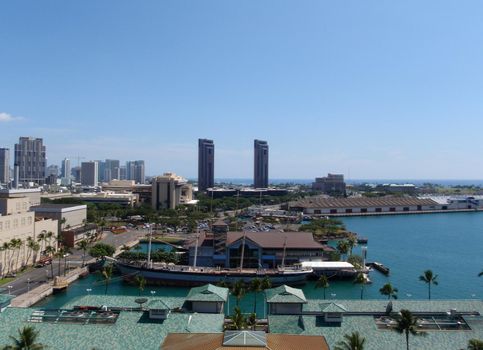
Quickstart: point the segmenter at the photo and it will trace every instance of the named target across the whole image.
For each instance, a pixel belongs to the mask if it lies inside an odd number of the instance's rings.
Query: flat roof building
[[[192,194],[192,185],[188,183],[186,179],[173,173],[165,173],[164,175],[153,178],[152,183],[152,206],[154,210],[167,209],[173,209],[182,204],[189,204],[193,201]]]
[[[92,186],[94,187],[98,185],[98,162],[96,161],[92,161],[88,162],[82,162],[81,165],[81,182],[82,186]]]
[[[19,144],[15,144],[15,151],[14,164],[18,166],[19,176],[19,183],[27,183],[32,182],[40,185],[44,184],[46,176],[45,174],[46,164],[46,148],[43,144],[43,138],[23,137],[19,137]]]
[[[198,190],[203,191],[214,186],[214,156],[215,148],[213,140],[203,139],[199,139],[198,142]]]
[[[267,141],[258,140],[254,140],[254,188],[267,188],[269,181],[269,147]]]

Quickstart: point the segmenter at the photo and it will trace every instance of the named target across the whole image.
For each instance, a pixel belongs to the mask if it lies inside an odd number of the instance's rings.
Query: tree
[[[351,264],[355,267],[355,268],[359,270],[364,268],[364,262],[362,256],[358,255],[352,254],[348,257],[347,262]]]
[[[468,345],[467,350],[483,350],[483,341],[476,339],[471,339],[468,341]]]
[[[103,243],[96,243],[94,246],[89,249],[89,253],[92,257],[99,258],[107,256],[112,256],[115,252],[115,248],[111,245]]]
[[[58,259],[58,276],[62,275],[61,274],[61,261],[64,256],[64,250],[62,247],[55,252],[54,257]]]
[[[428,283],[428,298],[430,301],[431,297],[431,285],[434,284],[435,286],[439,284],[438,283],[437,279],[438,275],[434,275],[432,271],[433,270],[426,270],[423,275],[419,276],[419,280],[425,282],[427,285]]]
[[[234,308],[234,312],[232,316],[230,316],[233,326],[236,330],[240,330],[244,328],[246,325],[246,319],[244,315],[243,315],[239,306],[237,306]]]
[[[2,246],[2,250],[4,251],[4,264],[2,265],[7,266],[7,268],[7,275],[10,271],[10,261],[7,265],[7,259],[9,262],[9,252],[11,248],[10,243],[8,242],[4,242]],[[2,267],[2,271],[3,269],[5,267]]]
[[[266,289],[270,289],[272,287],[272,283],[269,277],[267,276],[265,276],[262,280],[261,287],[264,292]]]
[[[42,251],[45,246],[46,242],[46,232],[45,230],[43,231],[38,235],[37,236],[37,240],[41,245],[41,247]]]
[[[35,330],[35,328],[30,326],[26,326],[18,330],[18,339],[11,335],[10,338],[14,344],[3,347],[3,350],[42,350],[47,347],[43,344],[36,342],[39,334],[39,332]]]
[[[393,329],[397,332],[401,334],[405,334],[407,350],[409,350],[409,335],[420,336],[418,335],[423,335],[427,334],[418,330],[417,320],[412,314],[409,310],[403,309],[400,312],[400,316],[398,316],[397,321],[396,327]]]
[[[336,250],[337,249],[341,255],[347,255],[349,251],[349,244],[347,240],[339,240],[337,244]]]
[[[113,265],[111,264],[107,264],[103,269],[101,273],[104,280],[105,288],[105,295],[107,295],[108,287],[112,277],[113,269]]]
[[[251,290],[254,294],[254,312],[256,315],[257,303],[257,299],[258,293],[262,291],[262,280],[259,278],[255,278],[251,280],[250,285],[250,292]]]
[[[55,253],[55,248],[49,245],[45,248],[45,252],[48,256],[53,257]],[[53,267],[53,263],[52,262],[50,263],[51,269],[51,276],[53,280],[54,274]]]
[[[321,275],[317,281],[316,280],[315,287],[316,289],[321,288],[323,289],[323,296],[325,300],[326,298],[326,290],[330,285],[327,276],[323,275]]]
[[[85,265],[85,260],[86,252],[89,247],[89,243],[86,239],[82,240],[77,243],[77,247],[81,250],[83,251],[82,263],[82,267],[86,266]]]
[[[352,332],[354,333],[344,335],[344,340],[337,343],[337,344],[334,348],[334,350],[364,350],[365,338],[360,336],[359,332]]]
[[[125,244],[119,249],[123,252],[129,252],[131,249],[132,248]]]
[[[146,284],[146,280],[143,275],[138,275],[135,277],[135,281],[138,287],[139,291],[139,297],[141,294],[144,290]]]
[[[238,308],[239,304],[239,303],[245,294],[245,285],[243,281],[244,280],[237,280],[233,285],[231,289],[231,293],[236,299],[236,304]]]
[[[363,298],[364,287],[367,283],[367,279],[363,272],[359,272],[353,282],[355,284],[359,284],[361,289],[360,299],[362,300]]]
[[[379,290],[382,295],[388,296],[388,300],[392,299],[390,298],[397,299],[397,297],[398,289],[393,287],[391,283],[387,283]]]
[[[352,257],[353,248],[357,246],[357,236],[353,234],[351,234],[347,239],[347,241],[349,249],[350,254]]]

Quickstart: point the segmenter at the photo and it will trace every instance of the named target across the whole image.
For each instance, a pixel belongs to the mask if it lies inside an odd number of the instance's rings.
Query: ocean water
[[[445,186],[455,186],[459,185],[464,186],[483,186],[483,179],[347,179],[346,177],[345,182],[351,184],[356,184],[369,183],[374,184],[395,183],[400,184],[409,183],[417,185],[421,185],[425,183],[430,183]],[[253,184],[253,179],[247,178],[215,178],[215,183],[223,183],[237,185],[243,185],[247,186]],[[278,185],[279,184],[300,184],[307,185],[312,183],[316,179],[270,179],[270,184]],[[195,181],[198,179],[193,179],[191,180]]]
[[[378,290],[389,281],[399,290],[399,299],[427,299],[427,285],[417,279],[426,269],[431,269],[438,277],[439,285],[432,288],[432,299],[483,299],[483,277],[477,277],[478,273],[483,270],[483,212],[470,212],[468,213],[454,213],[407,215],[359,217],[342,218],[348,229],[368,238],[368,261],[380,261],[391,269],[390,275],[386,276],[376,271],[369,273],[372,284],[364,286],[364,299],[383,299]],[[37,306],[56,308],[60,307],[73,297],[89,293],[104,294],[104,286],[99,275],[93,274],[72,284],[66,292],[46,299]],[[348,281],[331,281],[326,293],[328,299],[360,299],[360,286]],[[108,294],[138,295],[139,291],[136,287],[124,283],[121,278],[117,277],[112,280],[108,290]],[[152,290],[156,296],[187,296],[188,288],[160,287],[147,286],[143,294],[150,296]],[[314,288],[314,282],[309,282],[303,288],[307,298],[322,298],[322,290]],[[248,293],[241,302],[242,309],[246,312],[252,312],[254,304],[254,294]],[[263,305],[263,297],[260,293],[257,299],[257,314],[264,314]],[[230,310],[235,306],[235,299],[230,299]],[[361,247],[356,247],[353,253],[360,253]]]

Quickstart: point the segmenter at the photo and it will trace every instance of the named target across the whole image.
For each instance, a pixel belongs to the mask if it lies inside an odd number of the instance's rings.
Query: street
[[[66,265],[68,271],[71,269],[81,266],[83,258],[83,252],[77,249],[71,249],[71,254],[67,257],[66,262],[62,258],[60,262],[60,275],[59,272],[59,259],[53,259],[52,264],[54,266],[48,265],[43,267],[35,268],[29,267],[29,270],[20,274],[15,280],[5,284],[0,287],[5,289],[4,293],[17,296],[27,292],[32,289],[37,287],[41,284],[46,282],[52,280],[52,267],[53,269],[54,277],[59,275],[64,277],[64,265]],[[99,242],[106,243],[118,248],[128,243],[141,238],[145,236],[146,231],[142,230],[131,230],[127,232],[119,234],[114,234],[109,231],[104,231],[102,238]],[[93,258],[87,254],[84,261],[88,261]]]

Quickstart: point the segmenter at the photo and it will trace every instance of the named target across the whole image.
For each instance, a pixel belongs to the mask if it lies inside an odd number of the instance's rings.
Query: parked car
[[[35,265],[35,267],[43,267],[51,264],[52,262],[52,258],[47,256],[44,256],[39,259]]]

